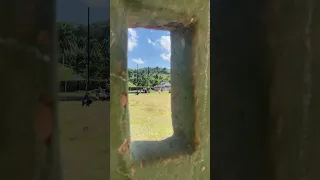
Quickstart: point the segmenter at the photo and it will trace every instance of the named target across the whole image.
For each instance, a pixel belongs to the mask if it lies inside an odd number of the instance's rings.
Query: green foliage
[[[61,65],[59,65],[58,72],[59,77],[59,81],[77,80],[85,80],[84,78],[74,72],[74,70],[68,67],[65,67]]]
[[[166,68],[162,68],[158,67],[153,68],[149,67],[150,68],[142,68],[138,69],[138,73],[137,74],[137,69],[132,69],[128,68],[128,71],[129,85],[130,83],[136,86],[143,86],[148,87],[157,85],[161,83],[162,82],[171,82],[171,78],[170,69]],[[138,79],[137,77],[138,75]]]
[[[71,73],[78,75],[86,79],[87,77],[87,71],[88,49],[88,27],[83,25],[74,24],[68,23],[60,22],[56,25],[59,36],[59,48],[60,46],[59,60],[60,64],[71,69],[75,72]],[[97,80],[102,79],[104,80],[109,79],[109,36],[110,32],[109,27],[109,22],[92,23],[89,30],[90,34],[89,49],[90,54],[89,71],[89,78]],[[70,80],[75,80],[79,79],[78,77],[75,79],[67,79]],[[60,75],[60,77],[64,77],[67,75]],[[61,71],[59,73],[63,73],[66,71]]]
[[[84,81],[87,77],[88,41],[88,27],[84,25],[72,24],[70,23],[58,22],[56,27],[59,35],[59,48],[60,46],[59,61],[61,65],[59,72],[60,80],[78,80],[83,79]],[[110,75],[109,74],[109,36],[110,32],[109,27],[109,22],[92,23],[89,30],[90,34],[90,38],[89,48],[90,52],[89,73],[89,78],[93,80],[109,80]],[[170,69],[164,68],[157,67],[153,68],[142,68],[138,70],[138,80],[137,77],[137,69],[128,69],[129,83],[129,87],[142,86],[155,86],[165,81],[170,83]]]
[[[132,87],[136,87],[133,83],[129,81],[128,83],[128,87],[131,88]]]

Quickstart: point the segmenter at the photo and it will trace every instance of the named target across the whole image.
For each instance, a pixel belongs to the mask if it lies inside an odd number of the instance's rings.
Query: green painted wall
[[[185,180],[210,179],[210,82],[210,50],[209,41],[210,37],[209,16],[209,1],[194,1],[190,0],[172,1],[111,1],[111,93],[111,116],[110,120],[111,124],[110,150],[111,162],[111,178],[116,180],[131,179],[145,180],[150,179],[187,179]],[[172,31],[172,59],[171,64],[173,69],[177,71],[173,74],[176,87],[181,89],[172,90],[174,97],[178,98],[176,108],[172,108],[173,118],[174,136],[162,141],[156,142],[131,142],[130,149],[123,154],[119,153],[118,149],[125,140],[130,140],[128,107],[126,94],[127,90],[126,72],[127,66],[127,27],[145,27],[148,25],[163,25],[172,22],[178,22],[183,24],[184,28],[175,29],[168,29]],[[186,43],[185,47],[178,41],[183,39]],[[187,76],[181,77],[184,72],[189,72]]]

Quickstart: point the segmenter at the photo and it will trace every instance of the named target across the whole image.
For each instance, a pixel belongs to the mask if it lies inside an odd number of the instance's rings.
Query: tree
[[[83,78],[87,78],[87,62],[88,58],[87,45],[88,41],[87,34],[88,30],[87,26],[67,23],[57,23],[58,30],[59,34],[59,40],[60,52],[61,58],[60,63],[73,69],[75,73],[83,77]],[[90,24],[90,65],[89,67],[90,79],[97,79],[109,81],[109,68],[110,64],[109,59],[109,22],[101,22],[97,23]]]
[[[159,84],[162,82],[170,82],[170,70],[166,68],[162,68],[156,67],[154,68],[141,68],[138,70],[139,72],[138,78],[136,77],[137,73],[137,70],[135,69],[128,69],[128,80],[136,86],[143,86],[147,87],[148,85],[150,86],[154,86]]]
[[[71,24],[65,23],[61,23],[59,27],[58,25],[59,31],[58,29],[59,37],[59,42],[60,50],[62,58],[62,63],[64,66],[65,62],[65,56],[67,51],[72,51],[75,47],[76,45],[75,40],[76,42],[76,37],[74,33],[73,32],[73,27]]]

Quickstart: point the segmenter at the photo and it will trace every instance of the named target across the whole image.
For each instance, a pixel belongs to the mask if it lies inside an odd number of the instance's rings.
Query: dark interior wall
[[[1,101],[0,108],[1,117],[0,118],[0,140],[1,144],[0,153],[0,169],[2,179],[7,179],[18,180],[23,179],[27,180],[34,179],[60,179],[58,132],[55,113],[56,109],[55,97],[56,93],[56,63],[54,55],[55,27],[54,29],[55,17],[55,0],[46,1],[42,0],[38,1],[26,0],[28,1],[14,0],[10,1],[0,0],[0,79],[1,83],[0,94]]]
[[[272,62],[272,83],[270,89],[270,108],[271,116],[270,121],[272,137],[271,145],[274,158],[273,166],[277,179],[285,179],[292,180],[309,179],[311,180],[320,178],[320,146],[319,142],[320,136],[319,130],[320,126],[319,117],[320,119],[320,100],[319,96],[320,90],[319,81],[320,73],[319,69],[320,47],[320,4],[313,0],[301,1],[284,0],[280,1],[270,1],[268,8],[267,38],[268,46],[268,57],[270,62]]]
[[[212,126],[211,132],[213,140],[213,161],[210,162],[213,166],[213,178],[217,180],[255,180],[272,179],[272,174],[269,170],[268,159],[267,133],[268,128],[269,106],[269,90],[268,63],[266,45],[265,19],[263,19],[265,10],[265,5],[264,1],[245,0],[245,1],[228,0],[220,1],[216,0],[212,1],[211,38],[212,49],[211,56],[212,61],[213,105],[211,122]]]
[[[268,179],[281,180],[320,179],[320,148],[319,117],[320,87],[318,81],[320,74],[320,53],[319,49],[320,45],[320,4],[313,0],[302,1],[286,0],[277,1],[271,0],[265,2],[225,0],[220,2],[213,1],[212,38],[213,51],[211,55],[213,60],[213,105],[212,118],[213,127],[211,131],[213,138],[213,175],[215,179],[231,180],[236,179]]]

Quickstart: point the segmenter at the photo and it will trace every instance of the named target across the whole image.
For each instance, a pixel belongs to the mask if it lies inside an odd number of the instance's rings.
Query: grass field
[[[141,94],[137,95],[133,94],[129,94],[129,101],[130,123],[131,127],[130,130],[131,136],[131,140],[161,140],[166,138],[172,135],[173,133],[171,113],[171,94],[167,92],[163,92],[159,94],[154,92],[149,94]]]
[[[90,107],[81,107],[81,102],[74,102],[64,101],[59,103],[60,142],[61,146],[61,152],[63,171],[63,179],[68,180],[106,180],[106,171],[109,167],[109,163],[107,159],[109,152],[108,138],[109,128],[109,102],[105,101],[104,102],[98,101],[94,102]],[[172,135],[172,130],[170,94],[167,92],[162,92],[161,94],[155,93],[137,95],[133,94],[129,94],[130,125],[131,123],[131,140],[160,140]],[[88,127],[88,130],[84,130],[84,127]]]
[[[60,141],[61,151],[61,161],[63,168],[63,179],[68,180],[107,180],[106,169],[110,168],[107,159],[109,152],[108,136],[109,132],[109,102],[94,102],[91,107],[81,107],[81,102],[68,102],[64,101],[59,104]],[[84,130],[84,127],[88,127],[88,130]]]

